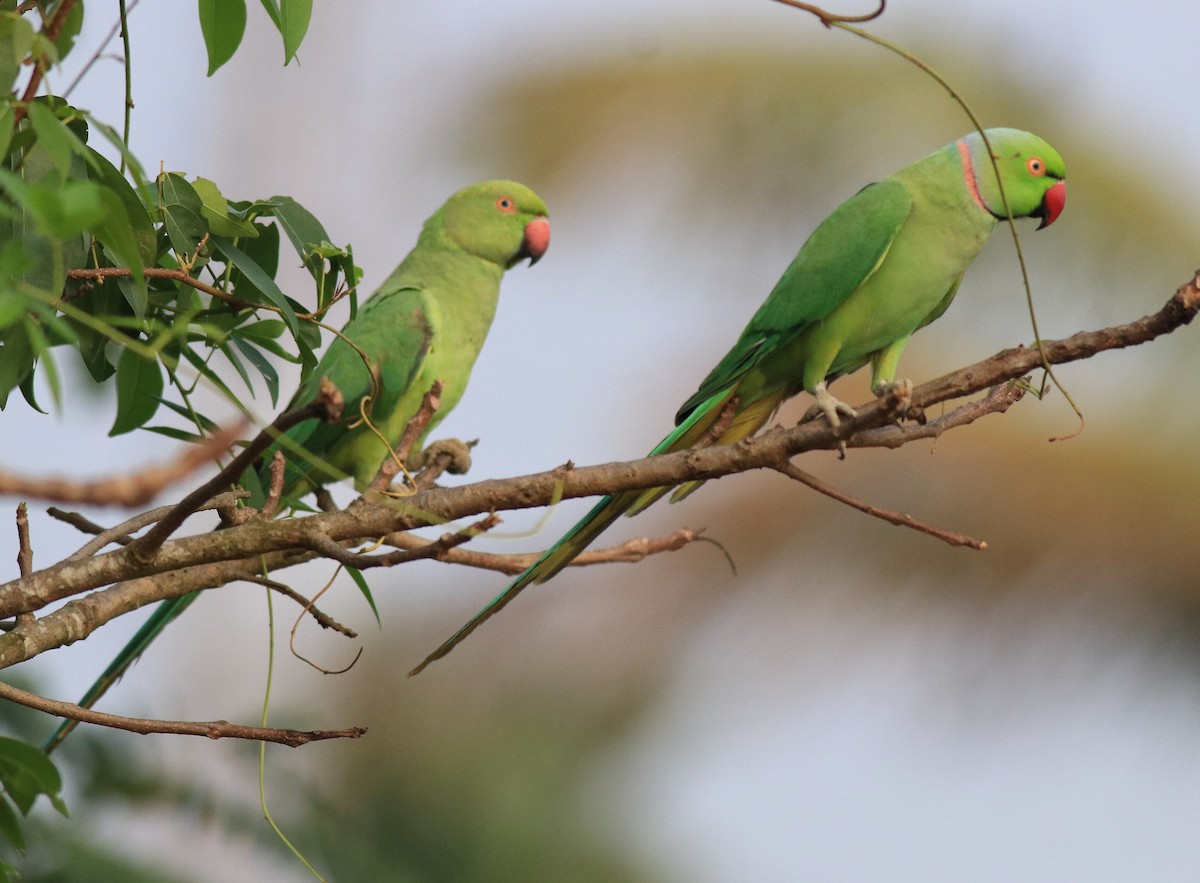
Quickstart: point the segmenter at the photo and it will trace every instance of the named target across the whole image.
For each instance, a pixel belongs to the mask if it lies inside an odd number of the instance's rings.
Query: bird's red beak
[[[1066,188],[1064,180],[1059,180],[1045,192],[1039,211],[1042,220],[1037,229],[1041,229],[1050,225],[1059,217],[1063,210],[1066,200]]]
[[[531,266],[536,264],[545,253],[549,245],[550,237],[550,226],[547,218],[543,216],[537,216],[525,226],[521,253],[519,257],[529,257]]]

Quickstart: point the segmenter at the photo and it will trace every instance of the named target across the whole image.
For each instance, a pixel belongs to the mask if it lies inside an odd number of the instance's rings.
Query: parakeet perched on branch
[[[282,495],[295,497],[323,484],[351,477],[360,489],[371,482],[434,382],[442,381],[440,404],[413,450],[460,400],[494,317],[503,273],[526,258],[535,264],[547,250],[550,234],[546,205],[531,189],[512,181],[494,180],[471,185],[456,193],[426,221],[415,247],[334,340],[289,405],[289,410],[314,398],[323,377],[329,379],[342,393],[345,403],[343,420],[333,424],[308,419],[287,431],[281,447],[288,456]],[[179,616],[200,593],[196,592],[162,603],[79,703],[90,708],[172,620]],[[51,751],[75,724],[68,720],[46,745]],[[258,478],[264,488],[268,483],[269,456],[263,458]]]
[[[684,450],[703,438],[731,402],[735,413],[716,443],[730,445],[757,432],[785,400],[805,390],[816,398],[816,406],[835,427],[853,410],[830,395],[827,384],[870,363],[872,388],[878,395],[894,381],[899,359],[911,335],[943,314],[955,295],[963,275],[999,221],[1009,216],[1041,218],[1039,229],[1056,221],[1066,202],[1065,166],[1058,152],[1038,136],[1011,128],[986,129],[993,157],[976,131],[855,194],[817,226],[736,342],[676,414],[676,428],[651,451],[652,456]],[[658,488],[609,494],[501,594],[412,671],[414,675],[445,654],[530,584],[545,582],[569,563],[622,514],[636,514],[672,489]],[[676,489],[675,500],[699,485],[694,481]]]

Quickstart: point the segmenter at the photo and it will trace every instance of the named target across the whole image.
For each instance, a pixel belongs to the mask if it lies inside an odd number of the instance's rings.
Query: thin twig
[[[867,514],[900,526],[905,526],[934,537],[955,546],[964,546],[980,550],[985,549],[987,544],[962,533],[942,529],[917,520],[908,515],[888,510],[855,498],[837,489],[789,462],[784,462],[774,467],[780,472],[831,498]]]
[[[435,558],[491,529],[501,522],[496,514],[490,514],[457,532],[444,534],[436,540],[414,548],[376,555],[356,553],[347,549],[324,533],[310,533],[305,535],[302,541],[305,546],[344,565],[361,570],[377,567],[389,567],[412,561]]]
[[[223,721],[191,722],[133,718],[97,712],[72,703],[49,699],[0,682],[0,697],[27,707],[53,715],[92,724],[144,734],[152,733],[205,736],[211,739],[229,738],[271,742],[297,748],[311,742],[345,738],[359,738],[368,731],[364,726],[337,730],[304,731],[239,725]]]
[[[176,281],[221,300],[238,309],[257,309],[262,308],[278,312],[278,308],[270,305],[251,303],[195,278],[184,269],[141,267],[138,271],[148,278],[158,278]],[[102,284],[108,278],[126,278],[134,275],[130,268],[103,267],[101,268],[75,268],[67,270],[68,279],[92,280]]]
[[[583,566],[613,563],[637,563],[652,555],[664,552],[676,551],[693,542],[702,539],[700,530],[684,528],[657,538],[634,538],[610,547],[582,552],[571,561],[569,566]],[[515,575],[521,573],[537,560],[539,553],[503,554],[481,552],[470,549],[452,548],[439,551],[431,557],[440,562]],[[429,541],[408,532],[396,532],[385,538],[385,544],[408,550],[423,550],[430,546]]]
[[[389,487],[412,451],[417,441],[425,431],[441,404],[441,396],[444,386],[441,380],[435,380],[428,391],[424,395],[416,413],[409,419],[399,440],[381,465],[376,475],[363,495],[382,493]]]
[[[339,632],[349,638],[357,638],[359,634],[355,630],[340,623],[314,606],[316,599],[308,599],[285,584],[262,576],[245,577],[245,581],[261,585],[283,595],[298,604],[323,628]]]
[[[813,4],[802,2],[798,0],[777,0],[777,2],[814,14],[825,27],[829,28],[838,23],[862,23],[873,20],[884,13],[886,5],[886,0],[880,0],[879,7],[874,11],[867,14],[854,16],[848,15],[838,15],[827,11]]]
[[[936,439],[948,430],[969,424],[986,415],[1003,413],[1024,397],[1028,389],[1021,381],[1012,380],[996,386],[984,397],[957,407],[944,416],[924,423],[912,423],[884,426],[859,433],[847,441],[848,447],[855,448],[881,447],[894,449],[913,441],[929,438]]]

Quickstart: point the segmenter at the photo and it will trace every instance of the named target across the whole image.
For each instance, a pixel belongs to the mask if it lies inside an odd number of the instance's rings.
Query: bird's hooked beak
[[[545,216],[537,216],[526,225],[520,250],[510,263],[510,267],[524,259],[529,258],[530,266],[536,264],[545,253],[549,245],[550,237],[550,226],[548,220]]]
[[[1037,229],[1041,229],[1050,225],[1059,217],[1063,210],[1066,200],[1066,189],[1065,180],[1059,180],[1046,191],[1041,204],[1035,215],[1042,219]]]

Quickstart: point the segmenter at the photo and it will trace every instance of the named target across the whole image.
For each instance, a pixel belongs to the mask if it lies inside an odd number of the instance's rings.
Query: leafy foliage
[[[308,372],[316,363],[321,315],[339,298],[349,295],[353,309],[358,272],[350,249],[332,244],[321,222],[289,196],[230,201],[216,182],[167,170],[150,179],[117,130],[55,94],[43,94],[43,74],[72,51],[85,15],[82,0],[48,0],[21,4],[0,0],[0,265],[0,410],[18,390],[29,406],[42,410],[34,395],[34,378],[40,371],[57,405],[62,401],[57,360],[65,349],[76,353],[95,383],[111,388],[117,404],[112,436],[142,428],[186,441],[199,441],[216,427],[213,420],[196,409],[192,396],[199,384],[208,384],[244,411],[241,395],[220,376],[230,367],[251,394],[264,387],[275,406],[281,387],[271,356],[298,363]],[[58,771],[38,748],[16,739],[0,738],[0,834],[19,851],[26,844],[20,821],[41,793],[64,815]],[[246,25],[245,0],[199,0],[199,16],[211,74],[236,53]],[[283,39],[285,64],[294,58],[311,19],[312,0],[261,0]],[[276,280],[285,241],[312,277],[313,293],[289,297]],[[8,879],[12,868],[0,862],[0,879]]]
[[[214,425],[191,404],[196,385],[206,382],[241,408],[239,397],[214,367],[222,356],[252,393],[259,382],[277,405],[280,381],[269,355],[312,367],[320,340],[317,322],[335,300],[352,291],[359,276],[350,249],[333,245],[320,221],[290,197],[230,201],[214,181],[164,171],[151,181],[114,130],[57,97],[47,96],[23,103],[10,92],[0,111],[0,409],[17,389],[34,408],[33,377],[41,369],[56,400],[60,397],[55,348],[76,350],[94,381],[114,386],[118,411],[110,434],[117,435],[142,428],[194,441]],[[14,89],[26,64],[47,64],[58,58],[74,17],[68,16],[56,47],[41,37],[23,16],[0,14],[0,73]],[[219,0],[199,4],[212,72],[236,51],[245,19],[244,2]],[[315,295],[308,306],[285,294],[275,279],[285,238],[313,278]],[[309,21],[311,2],[263,3],[284,37],[286,60],[293,57]],[[187,426],[147,425],[164,409],[185,419]],[[124,172],[91,144],[99,134],[100,148],[115,154]],[[47,22],[58,5],[47,4]]]

